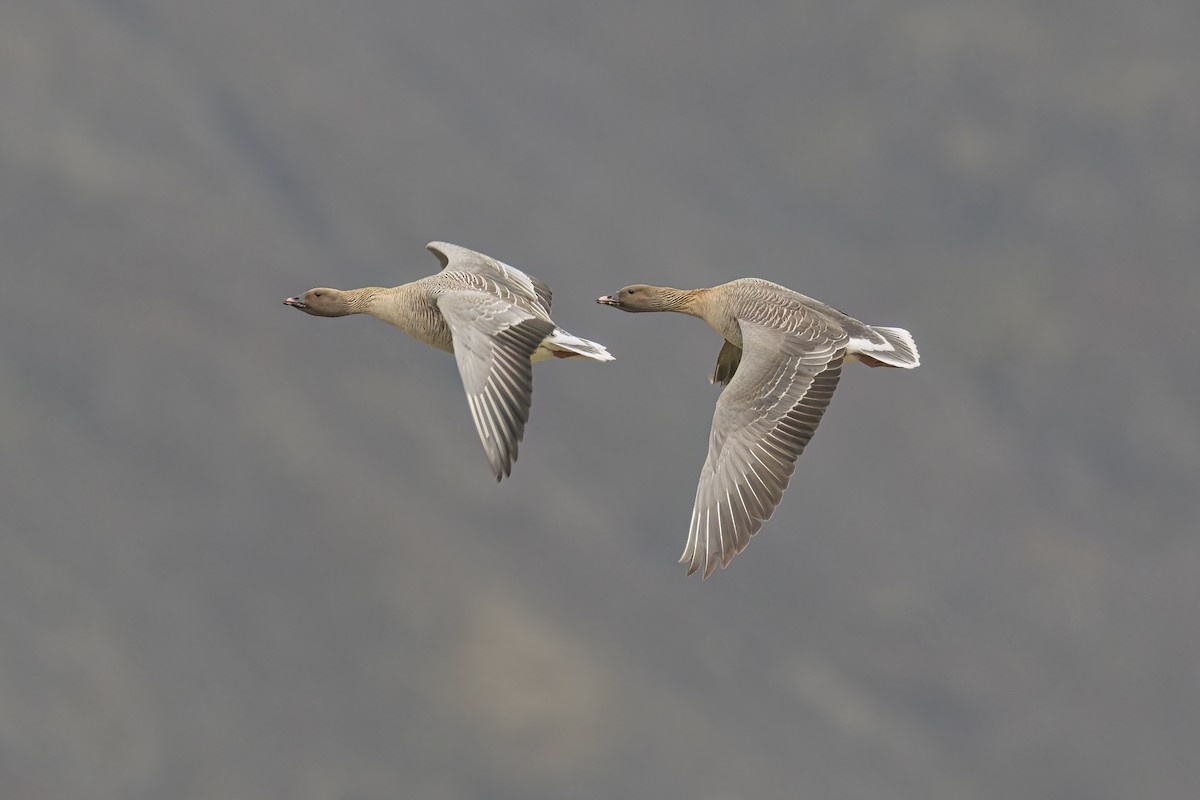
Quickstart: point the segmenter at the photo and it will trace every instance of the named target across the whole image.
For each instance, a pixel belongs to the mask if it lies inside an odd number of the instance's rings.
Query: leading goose
[[[602,345],[573,335],[558,327],[550,317],[551,291],[545,283],[488,256],[454,244],[434,241],[427,245],[443,268],[436,274],[394,288],[368,287],[351,290],[316,288],[282,302],[314,316],[335,317],[364,313],[397,327],[417,339],[455,355],[474,423],[497,481],[510,474],[530,411],[532,388],[532,363],[551,358],[583,358],[602,362],[614,359]]]
[[[816,429],[838,383],[844,362],[857,360],[873,367],[915,368],[921,362],[912,336],[903,329],[867,325],[825,304],[780,285],[762,279],[744,278],[714,287],[685,290],[644,285],[629,285],[613,295],[599,297],[597,302],[630,312],[674,311],[701,318],[725,338],[711,381],[726,385],[717,402],[710,435],[708,456],[701,471],[686,546],[679,562],[688,564],[688,576],[702,567],[706,579],[719,563],[724,569],[777,508],[800,456]]]

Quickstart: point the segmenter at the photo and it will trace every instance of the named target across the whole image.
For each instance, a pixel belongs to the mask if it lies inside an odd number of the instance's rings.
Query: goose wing
[[[468,290],[447,292],[436,299],[438,307],[451,329],[455,356],[473,420],[490,465],[497,481],[510,474],[528,418],[532,394],[532,356],[546,336],[554,330],[554,324],[494,295],[479,291]]]
[[[472,273],[493,281],[520,296],[535,303],[545,314],[549,315],[552,299],[552,293],[548,285],[539,279],[528,275],[520,270],[483,254],[458,245],[437,241],[428,243],[427,248],[438,260],[443,270]]]
[[[838,383],[848,340],[846,333],[820,314],[792,314],[784,327],[779,320],[738,319],[743,341],[740,363],[717,402],[711,429],[709,452],[700,476],[688,537],[680,562],[688,564],[689,576],[703,566],[705,577],[740,553],[778,505],[794,470],[796,462],[814,433]]]

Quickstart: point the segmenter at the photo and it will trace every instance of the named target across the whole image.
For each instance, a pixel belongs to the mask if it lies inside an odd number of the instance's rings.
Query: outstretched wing
[[[766,324],[739,319],[743,342],[740,364],[718,400],[714,414],[708,455],[700,476],[688,539],[679,562],[688,564],[689,576],[703,566],[705,577],[740,553],[779,504],[799,457],[815,432],[840,377],[848,338],[843,330],[812,314],[783,330]]]
[[[441,295],[436,302],[452,332],[454,352],[474,423],[497,481],[510,474],[529,414],[532,394],[532,355],[554,328],[553,322],[535,316],[500,298],[478,291],[454,291]]]
[[[515,268],[481,253],[453,244],[435,241],[427,244],[427,248],[435,255],[444,270],[473,273],[496,282],[520,296],[532,301],[548,316],[551,308],[552,292],[546,283]]]

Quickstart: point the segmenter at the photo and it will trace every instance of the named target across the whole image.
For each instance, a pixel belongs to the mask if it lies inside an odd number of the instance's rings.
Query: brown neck
[[[347,314],[371,313],[374,302],[383,287],[365,287],[343,292],[343,300]]]
[[[662,306],[663,310],[676,312],[696,316],[703,316],[703,305],[704,289],[686,290],[681,290],[668,287],[664,287],[661,294]]]

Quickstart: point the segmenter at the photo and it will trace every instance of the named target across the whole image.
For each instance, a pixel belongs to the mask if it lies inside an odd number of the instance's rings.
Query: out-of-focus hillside
[[[1200,210],[1200,6],[1181,0],[1055,4],[956,2],[502,4],[11,0],[0,9],[0,521],[0,796],[120,798],[509,798],[710,797],[1073,798],[1182,797],[1200,782],[1200,645],[1193,616],[1200,602],[1197,262]],[[910,328],[925,360],[916,372],[849,369],[778,513],[730,568],[701,584],[677,566],[717,390],[705,384],[721,342],[697,320],[615,314],[593,299],[636,280],[691,288],[748,274],[772,278],[873,322]],[[453,359],[369,319],[312,320],[279,304],[313,285],[391,285],[433,272],[432,238],[476,247],[551,282],[559,323],[612,349],[616,363],[538,366],[531,423],[511,480],[494,485],[472,428]]]

